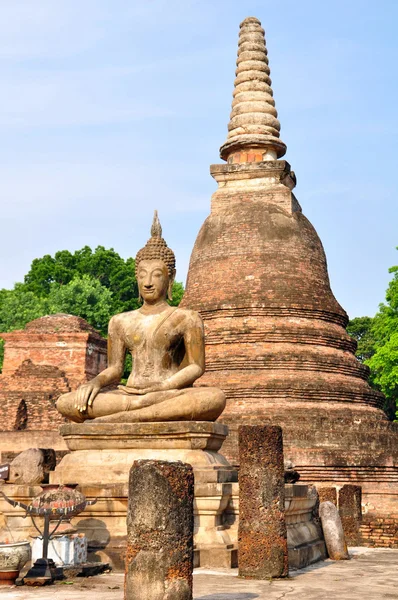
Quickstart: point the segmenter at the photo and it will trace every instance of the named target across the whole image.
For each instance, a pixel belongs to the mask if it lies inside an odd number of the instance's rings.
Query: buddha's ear
[[[174,268],[170,275],[169,279],[168,292],[168,299],[171,303],[172,299],[172,291],[176,273],[176,271]]]

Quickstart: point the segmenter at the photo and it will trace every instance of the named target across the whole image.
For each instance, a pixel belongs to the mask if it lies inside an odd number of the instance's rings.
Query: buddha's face
[[[143,303],[154,304],[162,300],[166,300],[170,284],[170,278],[166,264],[161,260],[141,260],[138,266],[137,275],[137,279],[140,295],[145,302]]]

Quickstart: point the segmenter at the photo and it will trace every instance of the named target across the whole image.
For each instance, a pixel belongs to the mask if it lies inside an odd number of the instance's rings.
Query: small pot
[[[20,571],[31,557],[31,549],[29,541],[20,541],[22,542],[0,543],[0,585],[13,585],[18,576]]]

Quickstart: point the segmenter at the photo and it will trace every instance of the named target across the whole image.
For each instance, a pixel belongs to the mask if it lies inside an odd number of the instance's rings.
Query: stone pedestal
[[[81,424],[67,424],[61,427],[61,433],[71,453],[65,456],[51,476],[51,483],[73,482],[85,485],[116,483],[127,483],[130,469],[135,460],[144,459],[164,460],[188,462],[195,469],[211,469],[222,466],[230,469],[228,461],[218,452],[228,432],[227,427],[219,423],[202,422],[134,423],[99,423],[89,422]]]
[[[195,564],[210,567],[215,565],[228,567],[232,565],[237,566],[237,552],[239,512],[239,487],[237,482],[226,482],[222,479],[228,474],[223,467],[212,472],[215,479],[212,484],[196,483],[194,507],[195,515]],[[86,534],[89,547],[88,559],[97,563],[110,562],[116,570],[124,570],[124,555],[126,548],[126,520],[128,496],[128,482],[121,484],[107,484],[103,486],[79,486],[87,499],[97,498],[97,504],[87,507],[85,511],[73,520],[73,525]],[[285,485],[285,513],[287,529],[287,541],[289,561],[289,568],[301,568],[325,558],[327,555],[317,509],[319,502],[315,487],[299,483]],[[0,535],[12,531],[15,541],[28,539],[37,535],[30,518],[24,518],[24,509],[11,507],[5,500],[0,498]],[[7,496],[28,505],[42,490],[39,486],[5,485]],[[384,526],[378,522],[372,521],[371,526],[377,528]],[[390,528],[386,533],[393,533],[390,519],[385,526]],[[220,490],[224,490],[223,503],[219,501]],[[228,498],[228,504],[224,511],[223,505]],[[387,539],[398,540],[397,531],[395,537]],[[198,478],[198,471],[194,477]],[[367,522],[363,527],[368,527]]]
[[[300,569],[319,561],[327,558],[327,554],[318,512],[319,498],[315,487],[301,484],[287,484],[285,487],[285,515],[287,530],[287,540],[289,569]]]
[[[113,561],[117,566],[117,556],[125,544],[129,470],[135,460],[144,459],[185,462],[193,466],[195,481],[195,499],[194,504],[195,526],[195,566],[218,567],[229,567],[237,565],[237,547],[230,539],[228,526],[223,525],[223,514],[230,502],[233,482],[237,482],[237,472],[218,451],[228,433],[228,429],[224,424],[208,422],[181,422],[129,424],[115,424],[87,422],[82,424],[66,424],[61,429],[61,433],[71,452],[63,458],[51,477],[51,483],[78,483],[87,498],[98,497],[98,502],[74,520],[74,524],[88,536],[90,548],[98,549],[97,558]]]

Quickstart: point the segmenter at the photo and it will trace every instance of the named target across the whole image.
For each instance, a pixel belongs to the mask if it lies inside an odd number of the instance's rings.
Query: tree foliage
[[[366,316],[364,317],[358,317],[351,320],[350,321],[347,327],[347,331],[357,342],[357,347],[356,356],[362,363],[364,362],[373,356],[375,349],[375,340],[372,331],[373,318]]]
[[[375,340],[374,351],[373,355],[366,361],[371,370],[373,381],[376,385],[385,395],[389,403],[388,408],[391,413],[398,408],[398,266],[394,266],[388,270],[394,275],[387,289],[385,303],[380,304],[378,313],[374,317],[372,325],[372,334]]]
[[[135,276],[135,262],[133,258],[123,259],[112,249],[106,249],[102,246],[98,246],[93,253],[90,247],[86,246],[72,253],[66,250],[57,252],[53,257],[49,255],[33,260],[30,270],[25,277],[25,287],[39,297],[44,297],[48,295],[53,284],[66,285],[74,279],[88,276],[95,279],[112,293],[113,312],[116,313],[134,309],[139,307],[138,298],[138,288]]]
[[[23,328],[25,324],[45,314],[46,306],[44,299],[38,297],[31,291],[27,290],[23,284],[17,283],[13,290],[0,289],[0,331],[5,332]]]
[[[44,302],[46,306],[46,314],[55,314],[60,312],[79,316],[83,318],[104,335],[106,335],[108,323],[112,315],[113,300],[111,291],[96,279],[88,275],[74,278],[65,285],[54,283],[50,286],[50,291],[48,296]]]
[[[377,389],[383,392],[386,398],[384,409],[390,418],[398,417],[398,359],[398,266],[394,266],[388,270],[394,275],[386,291],[386,302],[379,305],[379,309],[374,318],[362,317],[353,319],[346,330],[358,341],[357,357],[370,367],[370,383]]]
[[[172,300],[168,303],[172,306],[178,306],[180,303],[184,294],[184,289],[183,284],[179,282],[175,282],[173,286],[172,295]]]

